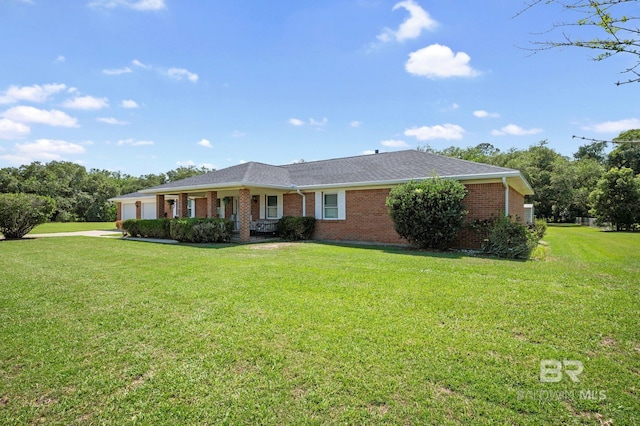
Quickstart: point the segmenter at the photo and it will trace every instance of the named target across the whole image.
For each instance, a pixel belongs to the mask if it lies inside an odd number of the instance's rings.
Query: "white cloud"
[[[180,167],[193,167],[197,165],[196,164],[193,160],[182,161],[178,160],[180,161],[176,161],[176,165]],[[213,170],[217,168],[215,164],[209,163],[202,163],[196,166],[200,168],[205,168]]]
[[[133,65],[144,69],[148,69],[152,67],[149,66],[144,64],[138,60],[136,59],[135,58],[132,62]]]
[[[399,27],[396,31],[386,28],[383,33],[377,36],[378,40],[383,42],[387,42],[395,39],[398,42],[419,37],[423,30],[427,30],[434,31],[438,24],[422,7],[412,0],[407,0],[397,3],[392,10],[396,10],[402,8],[406,9],[410,15]]]
[[[17,106],[8,110],[1,114],[3,117],[15,122],[26,123],[32,123],[45,124],[58,127],[78,127],[77,123],[77,119],[59,110],[44,110],[29,106]]]
[[[484,110],[477,110],[473,112],[473,115],[478,118],[499,118],[501,114],[497,113],[491,113]]]
[[[51,161],[63,159],[63,155],[75,155],[85,153],[85,148],[80,145],[60,140],[40,139],[32,143],[18,144],[15,146],[14,153],[1,156],[0,157],[12,163],[19,164],[26,164],[35,161]]]
[[[452,124],[444,124],[442,125],[415,127],[405,130],[404,134],[407,136],[411,136],[415,137],[420,141],[436,139],[455,140],[463,139],[462,138],[465,131],[461,126]]]
[[[616,121],[608,121],[590,126],[584,126],[582,130],[592,131],[598,133],[620,133],[631,129],[635,129],[640,128],[640,119],[631,118],[629,119],[624,119]]]
[[[58,55],[55,61],[57,63],[64,63],[66,60],[66,58],[62,55]]]
[[[405,141],[401,140],[386,140],[380,142],[381,145],[387,147],[399,148],[402,147],[407,147],[409,146]]]
[[[321,127],[325,126],[328,122],[328,120],[326,117],[321,120],[320,121],[313,118],[310,118],[308,122],[295,118],[292,118],[288,120],[289,123],[294,126],[302,126],[307,125],[312,126]]]
[[[133,72],[131,68],[127,67],[123,67],[125,68],[113,69],[103,69],[102,72],[106,75],[120,75],[124,74],[131,73]]]
[[[37,85],[19,87],[17,86],[10,86],[0,97],[0,104],[9,104],[24,101],[38,103],[46,102],[53,94],[60,92],[66,89],[66,84],[46,84],[41,86],[36,84]]]
[[[413,75],[424,76],[433,79],[437,78],[458,77],[472,77],[480,74],[469,65],[470,60],[470,56],[463,52],[454,53],[449,47],[437,44],[434,44],[409,54],[409,58],[405,65],[406,71]]]
[[[164,0],[94,0],[89,3],[89,7],[94,7],[115,8],[121,6],[140,11],[158,11],[166,8]]]
[[[350,126],[354,128],[358,128],[361,127],[362,123],[363,122],[357,121],[352,121],[350,124]]]
[[[15,139],[23,137],[30,133],[30,128],[22,123],[18,123],[8,119],[0,119],[0,139]]]
[[[166,73],[168,76],[177,80],[182,80],[185,78],[194,83],[198,81],[198,75],[189,71],[185,69],[179,68],[170,68]]]
[[[377,153],[375,151],[375,150],[365,150],[360,153],[363,155],[368,155]]]
[[[212,148],[213,147],[210,141],[206,139],[202,138],[197,144],[200,146],[208,148]]]
[[[96,119],[97,121],[102,122],[107,124],[116,125],[128,125],[129,123],[127,122],[118,120],[114,118],[110,118],[102,117]]]
[[[121,107],[123,108],[130,109],[134,109],[139,108],[139,105],[133,100],[123,100],[121,103]]]
[[[492,130],[490,135],[499,136],[507,135],[518,136],[533,135],[541,132],[544,130],[537,128],[526,129],[514,124],[510,124],[498,130]]]
[[[231,137],[236,138],[240,138],[246,136],[246,133],[236,130],[232,132]]]
[[[118,146],[126,146],[124,145],[133,146],[137,146],[154,145],[154,141],[142,140],[136,140],[131,138],[123,140],[119,140],[117,143]]]
[[[98,98],[91,96],[78,96],[70,100],[65,101],[62,105],[63,107],[72,109],[89,110],[96,110],[108,107],[109,106],[107,98]]]

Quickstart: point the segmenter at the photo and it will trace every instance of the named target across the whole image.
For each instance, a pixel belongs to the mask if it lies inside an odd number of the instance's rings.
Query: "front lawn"
[[[31,234],[59,233],[64,232],[89,231],[95,230],[106,231],[116,230],[115,222],[50,222],[36,226],[30,233]]]
[[[349,247],[310,243],[272,243],[252,245],[178,246],[82,237],[0,241],[0,424],[52,423],[57,424],[298,424],[338,423],[365,424],[606,424],[634,424],[640,421],[640,234],[607,233],[588,228],[550,227],[546,239],[551,246],[546,261],[512,261],[371,247]],[[581,361],[584,368],[576,383],[565,373],[558,384],[540,381],[540,360]]]

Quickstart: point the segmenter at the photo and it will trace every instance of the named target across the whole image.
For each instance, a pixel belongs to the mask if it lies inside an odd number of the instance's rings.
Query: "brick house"
[[[533,194],[531,187],[519,171],[515,170],[461,160],[415,150],[404,150],[395,152],[374,154],[277,166],[256,162],[245,163],[121,196],[111,200],[117,203],[118,219],[177,217],[225,217],[235,221],[240,241],[248,241],[254,229],[274,223],[283,216],[313,216],[317,219],[314,240],[351,241],[394,244],[407,243],[395,231],[384,202],[393,186],[413,180],[427,179],[435,175],[459,180],[469,190],[464,202],[469,212],[467,220],[488,218],[504,212],[515,217],[524,218],[524,196]],[[474,233],[464,230],[455,243],[460,247],[478,247],[481,241]]]

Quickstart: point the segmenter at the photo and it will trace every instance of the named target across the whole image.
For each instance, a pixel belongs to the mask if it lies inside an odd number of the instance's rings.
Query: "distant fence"
[[[596,220],[595,218],[587,217],[577,217],[575,221],[576,224],[584,226],[596,227],[600,227],[596,224]]]

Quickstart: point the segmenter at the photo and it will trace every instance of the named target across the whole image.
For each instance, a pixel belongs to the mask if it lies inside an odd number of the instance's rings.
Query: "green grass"
[[[368,247],[349,247],[309,243],[278,245],[171,246],[109,239],[74,237],[0,242],[0,424],[346,424],[603,424],[611,418],[614,425],[639,423],[640,365],[640,234],[608,233],[587,228],[549,227],[546,261],[513,261]],[[585,365],[580,382],[540,383],[539,364],[542,359],[579,360]],[[580,399],[579,391],[604,391],[605,400]],[[553,391],[561,398],[539,399]]]
[[[36,226],[30,233],[31,234],[59,233],[64,232],[89,231],[96,230],[107,231],[116,230],[115,222],[50,222]]]

